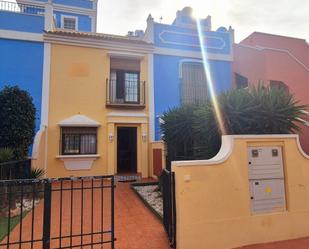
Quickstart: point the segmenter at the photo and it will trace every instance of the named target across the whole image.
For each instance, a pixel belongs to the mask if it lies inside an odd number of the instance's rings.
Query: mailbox
[[[284,211],[286,210],[285,189],[285,185],[283,165],[282,152],[281,147],[248,147],[248,162],[249,182],[251,198],[251,208],[252,214],[265,213]]]

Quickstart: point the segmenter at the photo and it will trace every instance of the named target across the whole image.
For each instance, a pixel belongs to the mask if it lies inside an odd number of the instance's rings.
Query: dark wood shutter
[[[125,79],[124,72],[122,71],[117,71],[116,74],[116,98],[119,99],[124,99],[125,95]]]

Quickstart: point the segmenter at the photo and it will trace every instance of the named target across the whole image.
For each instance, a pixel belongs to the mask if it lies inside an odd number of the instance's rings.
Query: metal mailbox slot
[[[282,211],[286,210],[285,190],[284,177],[283,163],[282,156],[282,151],[281,147],[248,147],[248,164],[249,180],[251,199],[251,210],[252,214],[264,213],[268,213]]]

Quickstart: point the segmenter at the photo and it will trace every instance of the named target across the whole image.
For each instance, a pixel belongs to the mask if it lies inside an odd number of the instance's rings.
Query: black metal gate
[[[114,176],[97,176],[93,177],[66,178],[56,179],[30,180],[14,180],[0,181],[0,226],[5,229],[0,229],[0,249],[5,248],[57,249],[72,248],[109,248],[114,249],[115,236],[114,231]]]
[[[163,196],[163,223],[169,239],[171,248],[176,248],[176,219],[175,186],[175,181],[174,172],[171,172],[165,169],[162,172],[161,176],[161,180]]]

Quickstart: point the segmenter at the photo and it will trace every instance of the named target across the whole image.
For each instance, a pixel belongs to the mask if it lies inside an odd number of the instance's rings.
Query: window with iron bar
[[[62,127],[61,130],[61,154],[64,155],[75,155],[96,154],[97,152],[97,128],[95,127]]]

